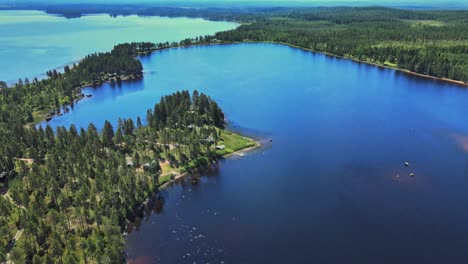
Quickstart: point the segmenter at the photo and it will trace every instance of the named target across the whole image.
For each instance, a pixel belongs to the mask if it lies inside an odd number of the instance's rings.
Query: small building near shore
[[[224,150],[225,149],[225,145],[217,145],[216,148],[218,150]]]
[[[2,171],[4,172],[0,173],[0,183],[5,182],[7,179],[8,173],[6,171]]]

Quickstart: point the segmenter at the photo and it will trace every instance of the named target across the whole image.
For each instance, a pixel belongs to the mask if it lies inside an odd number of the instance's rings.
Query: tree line
[[[359,8],[341,7],[343,8],[320,8],[302,9],[277,12],[264,17],[252,23],[244,24],[233,30],[217,33],[214,38],[226,42],[255,41],[265,41],[286,43],[312,50],[374,63],[401,68],[422,74],[468,82],[468,31],[466,30],[468,11],[423,11],[403,10],[377,7]]]

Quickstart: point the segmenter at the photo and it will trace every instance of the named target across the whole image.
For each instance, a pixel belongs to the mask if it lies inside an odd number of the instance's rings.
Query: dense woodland
[[[115,128],[109,122],[105,123],[101,134],[92,123],[85,129],[58,127],[55,132],[51,127],[25,127],[23,121],[10,122],[11,139],[2,142],[2,167],[8,180],[0,186],[9,193],[0,196],[0,261],[5,261],[7,251],[11,249],[9,258],[16,263],[116,263],[124,260],[122,232],[126,222],[135,218],[142,203],[162,184],[178,174],[197,170],[216,160],[220,154],[215,146],[233,134],[224,131],[224,113],[212,99],[195,91],[192,96],[186,90],[163,98],[154,108],[147,111],[146,126],[139,117],[136,121],[129,119],[120,120]],[[23,236],[12,246],[13,238],[20,229]],[[3,126],[2,137],[7,129]]]

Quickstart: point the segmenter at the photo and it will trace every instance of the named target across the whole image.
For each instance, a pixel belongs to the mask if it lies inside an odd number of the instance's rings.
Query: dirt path
[[[13,239],[14,242],[18,241],[22,235],[24,230],[25,229],[21,229],[17,231]],[[4,195],[2,195],[6,198],[13,204],[16,206],[18,206],[9,195],[8,192]],[[21,209],[26,210],[24,206],[19,206]],[[8,253],[7,258],[9,255]]]
[[[22,230],[18,230],[13,239],[15,240],[13,241],[17,241],[19,240],[23,233],[24,229],[20,229]]]

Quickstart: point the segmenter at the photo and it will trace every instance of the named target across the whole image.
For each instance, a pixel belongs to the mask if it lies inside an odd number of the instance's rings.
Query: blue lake
[[[127,237],[126,252],[131,263],[415,263],[468,263],[468,121],[468,90],[451,84],[421,78],[390,70],[273,44],[238,44],[170,49],[141,58],[145,71],[143,80],[84,89],[94,97],[79,102],[70,113],[53,119],[49,124],[86,126],[91,121],[100,129],[106,119],[116,124],[118,117],[140,117],[164,95],[183,89],[207,93],[220,103],[233,128],[256,138],[274,140],[242,158],[228,158],[201,177],[186,178],[164,190],[145,217]]]
[[[114,45],[121,43],[147,41],[154,42],[179,41],[186,38],[209,34],[238,27],[236,23],[222,22],[214,22],[201,19],[127,16],[114,18],[106,14],[84,16],[80,18],[70,19],[60,16],[52,15],[39,11],[18,11],[0,11],[0,79],[11,83],[15,82],[20,78],[42,77],[46,71],[56,68],[62,69],[65,65],[82,59],[85,55],[96,52],[110,51]]]

